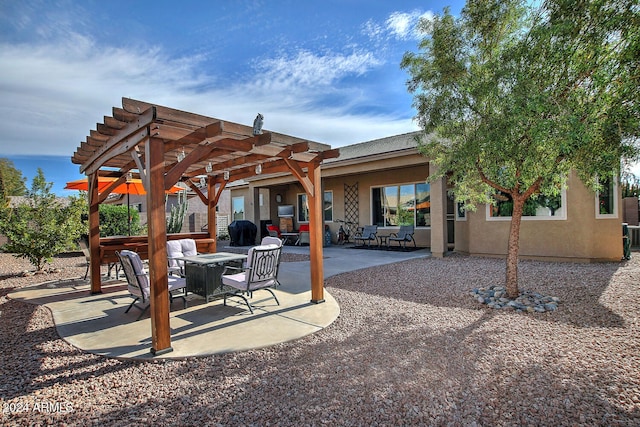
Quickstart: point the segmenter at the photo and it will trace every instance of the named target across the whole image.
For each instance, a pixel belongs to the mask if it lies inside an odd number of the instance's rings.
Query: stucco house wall
[[[603,218],[596,214],[596,194],[585,187],[574,172],[569,179],[565,199],[565,213],[562,219],[523,219],[520,240],[520,254],[523,259],[534,259],[584,262],[607,261],[619,261],[622,257],[622,202],[620,188],[616,189],[617,209],[614,215]],[[340,224],[334,221],[345,219],[345,185],[358,185],[358,223],[360,227],[373,223],[371,199],[373,187],[414,183],[424,183],[429,175],[429,161],[418,152],[414,134],[410,133],[342,147],[340,156],[322,164],[322,183],[324,191],[331,191],[333,196],[333,221],[327,222],[335,244]],[[297,217],[297,195],[304,192],[301,186],[291,175],[284,176],[257,176],[231,189],[231,197],[243,196],[245,200],[245,218],[259,225],[261,220],[269,220],[274,224],[279,224],[276,207],[280,204],[295,205]],[[485,206],[479,206],[477,212],[467,212],[464,219],[454,215],[454,245],[448,246],[459,252],[481,256],[506,257],[510,221],[507,217],[498,219],[489,217]],[[419,247],[433,247],[432,239],[442,239],[442,232],[434,233],[431,227],[416,227],[415,239]],[[433,211],[446,203],[433,203],[431,216],[447,217],[447,213]],[[378,234],[387,235],[398,230],[398,227],[379,227]],[[255,195],[262,195],[262,205],[256,209]],[[300,224],[295,217],[294,228],[298,229]],[[276,195],[280,195],[282,200],[279,204],[276,200]],[[445,232],[443,247],[447,247]]]
[[[566,194],[567,207],[566,218],[557,220],[526,218],[522,220],[520,239],[520,257],[524,259],[536,259],[583,262],[606,261],[619,261],[622,257],[622,234],[620,212],[621,200],[618,193],[618,209],[615,215],[599,219],[596,214],[596,194],[585,187],[573,172],[569,179]],[[456,219],[456,230],[455,251],[475,255],[504,257],[506,253],[510,224],[510,219],[489,219],[486,206],[479,206],[476,212],[466,212],[466,220]]]

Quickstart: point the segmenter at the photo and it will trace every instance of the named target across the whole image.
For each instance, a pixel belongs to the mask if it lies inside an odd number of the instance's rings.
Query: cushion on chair
[[[198,254],[197,250],[197,246],[195,240],[193,239],[182,239],[178,241],[181,243],[182,249],[184,256],[194,256]]]
[[[181,242],[178,240],[167,241],[167,249],[168,265],[171,270],[179,270],[181,267],[181,263],[177,260],[175,258],[183,257],[184,255]]]
[[[125,274],[129,283],[129,290],[132,294],[137,295],[142,291],[145,301],[150,297],[150,284],[141,259],[139,255],[135,252],[127,250],[122,250],[119,254],[128,258],[131,264],[139,289],[134,287],[130,282],[135,279],[130,277],[125,264]]]
[[[168,288],[170,292],[176,290],[180,289],[184,289],[186,286],[186,279],[173,276],[169,276],[168,279]]]
[[[282,246],[282,240],[276,237],[271,236],[267,236],[263,238],[261,242],[261,246],[267,245],[271,245],[272,244],[277,246],[280,247]]]

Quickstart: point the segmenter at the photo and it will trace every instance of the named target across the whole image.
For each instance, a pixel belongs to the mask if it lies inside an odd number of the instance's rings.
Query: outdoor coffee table
[[[221,276],[226,266],[237,267],[242,267],[242,263],[247,259],[247,255],[234,253],[221,252],[176,258],[185,262],[185,271],[187,291],[204,297],[208,303],[212,299],[218,298],[222,296],[228,291],[234,291],[233,287],[223,286]]]

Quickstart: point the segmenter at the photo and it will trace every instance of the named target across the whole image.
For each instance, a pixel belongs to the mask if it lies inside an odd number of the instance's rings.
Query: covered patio
[[[310,276],[311,302],[315,304],[324,302],[323,273],[323,239],[322,194],[320,165],[323,160],[338,157],[339,151],[327,145],[277,133],[262,130],[262,115],[257,116],[252,127],[131,99],[122,98],[122,107],[113,107],[111,116],[106,116],[80,145],[72,157],[72,162],[79,165],[81,173],[87,174],[89,185],[90,294],[103,293],[100,267],[106,252],[99,235],[99,206],[112,191],[131,177],[141,179],[147,194],[148,220],[148,235],[143,243],[139,237],[118,242],[125,248],[129,243],[139,246],[143,245],[149,259],[151,334],[151,354],[158,355],[172,351],[169,310],[165,191],[181,181],[192,189],[208,208],[208,232],[190,235],[205,245],[208,252],[216,252],[216,206],[222,192],[229,182],[260,174],[291,173],[302,185],[309,201],[310,221]],[[99,177],[117,178],[106,189],[98,186]]]

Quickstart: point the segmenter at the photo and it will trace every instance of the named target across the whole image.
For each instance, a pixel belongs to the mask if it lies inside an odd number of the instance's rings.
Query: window
[[[613,218],[617,217],[617,184],[615,178],[602,180],[601,184],[603,188],[596,193],[596,218]]]
[[[309,222],[309,209],[307,196],[304,192],[297,195],[297,211],[298,213],[297,218],[298,222]],[[325,191],[323,197],[323,217],[324,221],[333,221],[333,195],[332,191]]]
[[[430,184],[422,183],[412,184],[394,185],[382,187],[376,187],[372,188],[372,217],[373,224],[381,227],[405,225],[414,225],[417,227],[430,227]]]
[[[531,198],[526,201],[523,209],[523,219],[530,220],[561,220],[566,219],[566,190],[562,190],[561,194],[557,196],[548,196],[540,195]],[[501,220],[503,219],[510,220],[513,209],[513,202],[511,196],[500,192],[500,198],[495,205],[487,205],[487,218],[491,220]]]
[[[466,221],[466,210],[464,206],[464,203],[460,202],[456,202],[456,220],[461,221]]]
[[[324,221],[332,222],[333,220],[333,192],[331,191],[325,191],[324,194],[323,213]]]
[[[232,200],[232,214],[233,220],[243,220],[244,218],[244,196],[241,196],[237,197],[233,197]]]
[[[306,193],[302,193],[297,195],[297,210],[298,216],[297,218],[298,222],[309,222],[309,209],[307,197]]]

